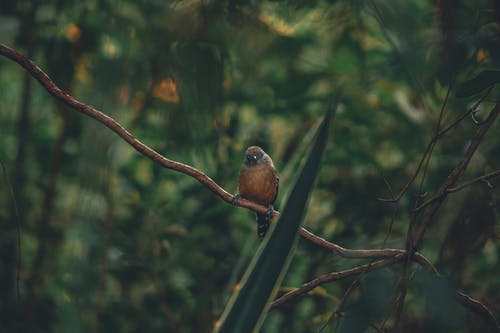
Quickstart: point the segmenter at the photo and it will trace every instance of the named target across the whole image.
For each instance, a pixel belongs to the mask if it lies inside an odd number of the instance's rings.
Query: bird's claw
[[[269,220],[271,220],[273,216],[274,210],[274,208],[272,204],[269,204],[267,210],[267,216]]]
[[[238,192],[237,194],[236,194],[232,197],[231,204],[236,205],[236,204],[238,200],[241,196]]]

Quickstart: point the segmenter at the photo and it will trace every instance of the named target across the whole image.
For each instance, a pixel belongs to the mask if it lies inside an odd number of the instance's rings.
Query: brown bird
[[[245,151],[246,156],[240,172],[238,183],[238,192],[233,199],[235,203],[240,196],[246,199],[268,207],[268,214],[256,214],[258,236],[262,239],[268,230],[273,210],[273,204],[278,194],[279,184],[279,180],[277,172],[271,159],[259,146],[251,146]]]

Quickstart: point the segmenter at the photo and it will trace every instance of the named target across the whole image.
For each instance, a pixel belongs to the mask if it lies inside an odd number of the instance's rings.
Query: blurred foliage
[[[480,121],[499,97],[498,74],[500,67],[500,6],[495,0],[392,1],[388,0],[255,2],[251,1],[43,1],[8,0],[0,2],[0,40],[34,59],[58,85],[87,104],[94,105],[116,119],[137,138],[169,158],[190,164],[209,175],[228,191],[235,192],[239,168],[247,145],[261,145],[272,157],[280,172],[280,192],[277,209],[296,178],[297,168],[334,88],[342,83],[344,94],[303,224],[316,234],[350,248],[404,247],[407,228],[418,193],[421,176],[396,206],[376,200],[398,192],[413,174],[424,151],[435,132],[439,112],[446,101],[443,124],[449,125],[475,103],[488,86],[494,87],[476,115]],[[4,331],[69,332],[209,332],[258,245],[252,213],[225,203],[189,176],[160,168],[117,138],[107,128],[57,103],[16,64],[0,56],[0,160],[6,171],[0,182],[0,316]],[[486,330],[483,320],[454,303],[449,291],[458,288],[488,303],[499,318],[500,300],[497,178],[489,184],[479,183],[450,195],[430,226],[421,250],[444,275],[439,281],[431,278],[417,266],[411,265],[411,279],[402,321],[407,332],[453,331],[462,332]],[[378,272],[363,274],[345,303],[342,296],[355,280],[340,280],[269,313],[264,325],[264,332],[343,332],[391,326],[401,266],[396,265]],[[476,126],[468,117],[437,142],[421,188],[431,196],[462,157]],[[318,275],[355,266],[359,261],[339,258],[301,240],[283,284],[294,288]],[[481,144],[462,180],[468,180],[500,168],[498,120]],[[457,88],[468,90],[461,97],[457,97]]]

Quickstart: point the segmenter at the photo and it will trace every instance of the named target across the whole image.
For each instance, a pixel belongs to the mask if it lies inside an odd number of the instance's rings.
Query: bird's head
[[[265,162],[266,158],[268,158],[267,155],[260,147],[256,146],[252,146],[248,148],[247,149],[245,153],[246,157],[244,163],[248,166],[253,166],[259,164],[257,163]]]

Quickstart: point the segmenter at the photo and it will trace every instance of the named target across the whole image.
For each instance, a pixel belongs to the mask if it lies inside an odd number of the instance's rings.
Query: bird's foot
[[[267,216],[269,220],[271,220],[273,216],[274,210],[274,208],[272,204],[269,204],[267,210]]]
[[[241,196],[238,192],[237,194],[236,194],[232,197],[231,204],[236,205],[236,204],[238,200]]]

